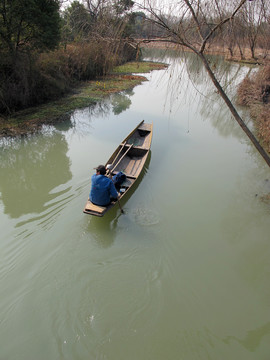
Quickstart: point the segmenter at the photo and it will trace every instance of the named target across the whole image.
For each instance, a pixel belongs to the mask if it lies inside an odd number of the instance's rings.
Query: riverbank
[[[7,118],[0,118],[0,137],[7,137],[24,136],[39,131],[43,125],[52,125],[66,120],[76,109],[90,106],[94,104],[113,93],[120,92],[131,88],[147,80],[146,77],[134,74],[139,73],[146,73],[155,70],[164,68],[168,65],[152,62],[135,61],[129,62],[123,65],[115,67],[112,73],[101,78],[81,83],[80,86],[76,87],[72,93],[58,100],[47,103],[37,107],[28,109],[14,113],[13,115]]]
[[[252,58],[251,52],[248,47],[243,47],[240,53],[240,49],[236,46],[231,49],[231,53],[226,47],[217,45],[210,44],[206,47],[205,52],[211,55],[219,55],[224,57],[227,61],[231,61],[245,64],[258,65],[263,65],[268,62],[270,62],[270,50],[264,49],[257,49],[255,52],[256,59]],[[166,50],[167,49],[169,50],[192,51],[187,48],[177,44],[169,42],[163,41],[143,42],[143,39],[137,41],[140,43],[140,47],[145,48],[153,48]]]

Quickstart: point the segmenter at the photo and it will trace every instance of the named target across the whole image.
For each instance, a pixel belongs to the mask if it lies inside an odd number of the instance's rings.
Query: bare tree
[[[239,12],[239,15],[245,27],[245,33],[251,53],[252,59],[255,59],[255,50],[259,35],[260,35],[263,19],[264,21],[265,11],[264,0],[258,0],[253,2],[247,1],[242,7]]]
[[[97,20],[98,16],[99,16],[104,12],[107,7],[107,1],[105,0],[95,0],[97,1],[91,0],[84,0],[84,2],[90,14],[93,19]]]
[[[270,166],[270,158],[238,113],[216,77],[214,67],[212,67],[205,54],[210,41],[222,31],[225,24],[232,22],[241,9],[248,0],[233,0],[229,1],[221,0],[180,0],[170,8],[169,2],[153,3],[149,0],[145,0],[143,4],[137,3],[138,7],[147,13],[149,21],[163,30],[164,34],[163,39],[152,39],[153,42],[159,40],[177,44],[192,51],[199,57],[218,92],[225,102],[235,119],[269,166]],[[177,15],[177,21],[174,20]]]

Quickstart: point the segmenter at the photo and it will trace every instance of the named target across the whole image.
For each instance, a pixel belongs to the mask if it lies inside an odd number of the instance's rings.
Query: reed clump
[[[238,89],[238,103],[249,107],[251,115],[254,120],[255,125],[258,137],[265,149],[270,153],[270,120],[269,116],[270,110],[270,64],[267,64],[257,72],[251,76],[244,79],[240,85]]]

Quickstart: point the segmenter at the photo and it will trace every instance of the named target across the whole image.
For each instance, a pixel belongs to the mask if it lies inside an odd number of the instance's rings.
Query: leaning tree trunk
[[[260,144],[259,142],[244,122],[243,120],[238,113],[228,97],[219,83],[210,67],[208,62],[203,53],[198,52],[197,54],[201,59],[211,79],[218,91],[221,96],[227,105],[233,116],[243,130],[249,138],[255,147],[257,149],[268,165],[270,168],[270,157]]]

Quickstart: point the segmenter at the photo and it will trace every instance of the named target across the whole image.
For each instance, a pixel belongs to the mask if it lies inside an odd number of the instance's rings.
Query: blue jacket
[[[100,175],[94,174],[91,179],[92,183],[90,192],[89,197],[91,201],[92,202],[97,205],[104,206],[108,205],[110,202],[112,197],[113,198],[117,198],[118,194],[112,181],[112,180],[107,177],[103,175]]]

